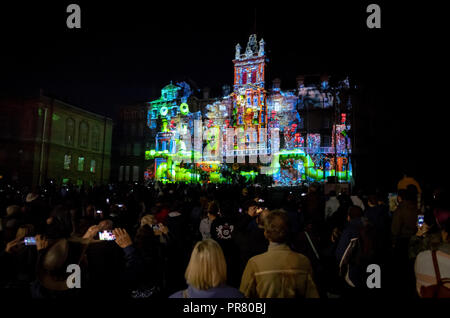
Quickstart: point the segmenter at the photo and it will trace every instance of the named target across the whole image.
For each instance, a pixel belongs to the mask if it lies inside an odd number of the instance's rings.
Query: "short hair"
[[[196,243],[192,252],[190,260],[185,273],[185,277],[188,284],[200,290],[205,290],[216,287],[226,282],[227,278],[227,268],[225,258],[222,250],[219,244],[215,241],[211,239],[206,239]]]
[[[405,200],[412,201],[417,201],[417,197],[418,193],[417,187],[414,185],[410,184],[409,186],[408,184],[405,195]]]
[[[207,213],[208,213],[212,215],[217,216],[219,213],[219,207],[217,203],[213,201],[208,204]]]
[[[368,202],[373,205],[377,205],[378,201],[377,196],[378,195],[372,194],[368,196]]]
[[[356,218],[364,216],[363,215],[363,210],[358,206],[350,206],[348,210],[348,214],[351,220]]]
[[[331,197],[336,196],[336,191],[333,190],[329,192],[329,196]]]
[[[288,226],[288,220],[286,212],[283,210],[272,210],[264,219],[264,228],[266,237],[269,241],[277,243],[282,243],[286,242],[289,229]]]
[[[406,200],[406,191],[407,193],[406,189],[400,189],[397,194],[397,196],[401,198],[402,200]]]

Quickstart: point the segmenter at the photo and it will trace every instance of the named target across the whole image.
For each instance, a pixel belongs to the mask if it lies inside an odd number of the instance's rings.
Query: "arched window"
[[[98,126],[94,126],[92,132],[92,149],[95,150],[99,150],[100,148],[100,130]]]
[[[66,121],[66,128],[65,143],[68,145],[72,145],[74,144],[75,128],[75,120],[74,120],[71,118],[67,118]]]
[[[83,121],[81,123],[80,121],[79,132],[79,146],[87,148],[88,147],[89,137],[89,127],[87,123],[88,122]]]

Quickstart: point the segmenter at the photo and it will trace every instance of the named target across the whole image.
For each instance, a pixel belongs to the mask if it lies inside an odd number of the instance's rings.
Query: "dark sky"
[[[257,39],[264,38],[269,60],[266,83],[277,77],[282,79],[282,88],[294,88],[296,75],[326,72],[337,75],[349,74],[363,90],[366,110],[375,123],[371,133],[378,135],[374,140],[375,153],[385,147],[393,157],[404,156],[397,160],[396,167],[401,166],[401,161],[410,159],[412,166],[434,161],[427,154],[434,150],[437,158],[442,144],[441,135],[446,133],[439,124],[443,117],[435,114],[443,107],[432,99],[437,95],[439,80],[430,76],[430,71],[440,70],[446,33],[439,12],[445,12],[442,8],[411,4],[394,6],[383,1],[276,1],[267,2],[217,1],[199,2],[147,1],[143,3],[130,1],[96,1],[62,1],[58,4],[43,4],[34,2],[2,5],[0,20],[0,55],[1,93],[43,90],[48,93],[89,110],[115,117],[120,106],[140,101],[148,101],[159,96],[160,89],[170,81],[191,79],[201,87],[208,86],[217,92],[223,84],[232,84],[234,49],[238,42],[245,48],[249,35],[255,31],[255,15]],[[374,2],[382,7],[382,29],[370,30],[366,27],[366,6]],[[73,2],[81,6],[82,30],[67,30],[66,25],[66,6]]]

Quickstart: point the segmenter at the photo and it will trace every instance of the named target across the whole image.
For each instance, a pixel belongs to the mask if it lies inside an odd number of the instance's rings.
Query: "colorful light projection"
[[[234,91],[205,107],[202,113],[192,113],[189,100],[192,91],[187,83],[169,84],[162,89],[160,98],[149,103],[147,123],[154,137],[154,146],[145,152],[145,158],[149,163],[145,178],[167,182],[229,183],[243,178],[245,182],[255,182],[261,173],[272,177],[274,185],[284,186],[298,185],[304,182],[323,182],[328,177],[335,175],[340,182],[348,182],[352,180],[352,170],[349,158],[350,148],[350,139],[347,132],[351,127],[347,125],[347,113],[342,113],[333,127],[332,147],[321,147],[321,135],[317,133],[309,133],[302,130],[303,123],[298,111],[303,107],[314,107],[327,108],[340,101],[336,92],[332,96],[328,84],[308,87],[301,85],[298,91],[283,91],[277,86],[268,93],[265,89],[265,58],[264,41],[256,42],[256,35],[251,35],[244,54],[237,44],[234,62]],[[226,155],[230,150],[234,160],[239,152],[248,156],[252,153],[269,154],[272,160],[267,163],[227,163]],[[226,148],[227,133],[230,128],[234,128],[234,135],[231,140],[231,150]],[[272,144],[271,136],[280,134],[282,148]],[[267,129],[267,138],[263,138],[256,132],[261,128]],[[194,145],[199,133],[201,139],[199,148]],[[198,134],[195,127],[199,121],[202,125]],[[191,139],[182,138],[189,133]]]

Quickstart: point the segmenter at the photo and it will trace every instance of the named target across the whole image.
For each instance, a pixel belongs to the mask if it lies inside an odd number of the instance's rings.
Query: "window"
[[[64,170],[70,170],[71,162],[71,155],[67,155],[67,153],[64,157]]]
[[[119,172],[118,181],[121,182],[123,180],[124,166],[120,166],[119,168]]]
[[[92,149],[95,150],[99,150],[100,148],[100,130],[98,126],[94,126],[93,128],[92,135]]]
[[[90,168],[90,172],[93,173],[95,173],[96,163],[96,161],[95,160],[91,160]]]
[[[142,137],[144,134],[144,123],[140,122],[139,125],[139,129],[138,136]]]
[[[80,171],[84,171],[84,164],[85,158],[83,157],[79,157],[78,160],[78,169],[76,170]]]
[[[331,136],[329,135],[323,135],[322,138],[322,147],[331,147]]]
[[[242,84],[246,84],[247,82],[247,73],[245,70],[243,73],[242,80]]]
[[[80,124],[79,131],[79,146],[87,148],[88,147],[89,135],[89,128],[88,124],[84,121],[83,120]]]
[[[139,166],[133,166],[133,180],[134,182],[139,181]]]
[[[130,166],[126,166],[125,168],[125,172],[124,181],[129,181],[130,179]]]
[[[133,146],[133,155],[135,156],[139,156],[141,153],[141,144],[139,143],[135,143]]]
[[[131,123],[130,128],[130,136],[135,136],[136,134],[136,125],[135,123]]]
[[[121,143],[119,147],[120,156],[124,156],[126,152],[126,144]]]
[[[73,145],[74,141],[75,129],[75,120],[71,119],[73,118],[68,118],[66,121],[66,130],[65,143],[68,145]]]

